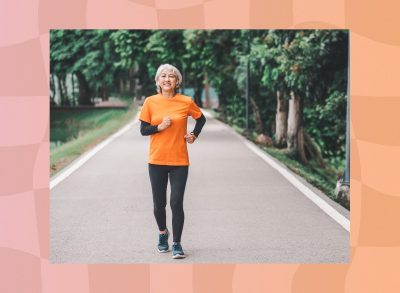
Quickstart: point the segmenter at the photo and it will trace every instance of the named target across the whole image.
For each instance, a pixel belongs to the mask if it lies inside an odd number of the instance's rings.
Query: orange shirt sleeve
[[[202,114],[201,110],[200,109],[197,105],[193,100],[191,100],[188,111],[188,114],[195,119],[198,119]]]
[[[151,113],[149,105],[149,101],[147,97],[142,107],[139,119],[142,121],[149,123],[151,123]]]

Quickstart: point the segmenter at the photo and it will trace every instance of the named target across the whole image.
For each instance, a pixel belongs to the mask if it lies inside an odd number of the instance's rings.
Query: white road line
[[[113,134],[105,140],[89,151],[82,155],[69,166],[67,167],[57,175],[50,180],[50,190],[54,188],[57,185],[64,180],[83,165],[91,158],[97,153],[110,143],[116,138],[120,136],[129,130],[133,126],[138,123],[138,119],[140,110],[136,115],[132,122],[127,125],[121,129],[117,132]]]
[[[309,199],[340,225],[346,230],[350,233],[350,222],[347,218],[342,215],[305,185],[300,181],[291,173],[287,170],[278,164],[267,154],[263,151],[256,145],[249,141],[232,129],[223,123],[216,119],[214,119],[226,127],[229,131],[235,135],[252,151],[272,167],[275,169],[291,183]],[[203,110],[204,115],[207,117],[212,117],[212,115],[206,111]]]
[[[223,123],[216,119],[214,119],[231,131],[235,135],[252,151],[272,167],[280,173],[291,183],[309,199],[345,229],[350,233],[350,221],[338,212],[332,207],[296,178],[295,176],[278,164],[268,155],[253,143],[244,138],[229,127]],[[91,150],[84,154],[68,167],[50,181],[50,189],[54,188],[54,187],[65,179],[78,169],[92,157],[116,138],[122,135],[138,122],[138,118],[140,111],[138,113],[132,122],[111,136]],[[212,118],[211,114],[204,110],[202,111],[207,118]]]

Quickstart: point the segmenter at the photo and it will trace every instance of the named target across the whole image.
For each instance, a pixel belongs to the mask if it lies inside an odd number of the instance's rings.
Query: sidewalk
[[[191,164],[185,197],[185,224],[182,239],[182,245],[188,257],[183,260],[173,260],[170,254],[160,254],[155,251],[158,239],[156,223],[153,216],[151,192],[147,167],[148,138],[140,136],[138,123],[99,152],[69,177],[51,190],[51,261],[63,263],[271,263],[346,263],[349,259],[349,233],[306,197],[284,177],[252,151],[226,126],[209,117],[197,142],[189,147]],[[169,205],[167,211],[167,223],[171,231],[171,215]],[[194,124],[191,120],[189,131]]]

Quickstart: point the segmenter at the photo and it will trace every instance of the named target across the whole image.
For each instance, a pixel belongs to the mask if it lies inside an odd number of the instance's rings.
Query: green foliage
[[[125,110],[116,110],[100,109],[98,110],[77,110],[55,111],[51,111],[50,116],[50,141],[61,141],[65,142],[72,139],[75,139],[86,132],[101,126],[110,120],[117,118],[126,112]]]
[[[243,98],[236,95],[235,95],[228,97],[228,98],[226,110],[226,116],[227,122],[233,125],[240,127],[240,128],[244,128],[246,123],[245,120],[245,101]]]
[[[168,63],[180,68],[182,64],[182,57],[184,53],[184,47],[182,46],[183,40],[183,34],[181,30],[156,30],[149,36],[148,41],[144,48],[144,52],[146,53],[146,57],[148,61],[147,65],[148,73],[151,78],[154,78],[157,69],[161,64]]]
[[[133,118],[136,113],[137,109],[132,107],[128,110],[103,110],[89,111],[85,110],[81,111],[73,111],[59,112],[51,115],[51,132],[50,136],[52,142],[60,137],[56,137],[60,132],[65,131],[65,127],[71,127],[77,130],[75,136],[69,138],[68,141],[57,147],[51,147],[50,154],[50,158],[51,176],[65,166],[77,157],[85,152],[92,146],[107,138],[111,134],[115,132]]]
[[[302,97],[304,127],[321,149],[325,160],[336,168],[343,168],[345,142],[348,36],[348,32],[339,30],[111,30],[51,30],[50,35],[50,72],[64,81],[68,73],[80,72],[88,82],[93,96],[106,89],[118,93],[121,84],[129,83],[135,78],[139,79],[141,87],[129,95],[149,95],[155,92],[154,76],[159,65],[165,63],[173,64],[182,71],[185,86],[201,90],[206,79],[217,90],[219,101],[219,113],[222,119],[240,128],[245,127],[246,102],[244,98],[247,84],[245,80],[249,77],[249,95],[258,108],[265,132],[272,137],[276,108],[276,94],[278,90],[285,93],[288,99],[290,91],[294,91]],[[250,132],[254,131],[256,124],[254,108],[250,106]],[[53,80],[50,86],[55,87]]]
[[[67,73],[82,73],[91,88],[93,93],[100,95],[100,91],[110,87],[115,83],[114,77],[118,68],[113,64],[116,57],[115,48],[109,38],[112,31],[106,30],[52,30],[50,33],[50,72],[57,75],[60,78],[65,78]]]
[[[119,30],[111,33],[110,38],[112,40],[115,47],[115,52],[119,58],[114,61],[114,65],[124,69],[128,69],[132,67],[134,62],[133,56],[134,48],[137,43],[133,41],[136,37],[134,32],[126,30]]]
[[[81,71],[85,76],[89,83],[95,91],[99,91],[103,87],[108,87],[112,85],[114,81],[113,77],[116,71],[113,60],[116,58],[112,42],[109,41],[110,35],[111,32],[106,30],[96,30],[92,31],[83,31],[83,35],[86,40],[85,50],[86,48],[85,56],[78,61],[73,68],[76,71]]]
[[[342,92],[334,90],[323,103],[317,104],[315,108],[306,108],[304,112],[304,116],[310,135],[314,138],[321,149],[323,155],[330,163],[332,165],[339,169],[344,169],[345,149],[346,118],[347,96]]]

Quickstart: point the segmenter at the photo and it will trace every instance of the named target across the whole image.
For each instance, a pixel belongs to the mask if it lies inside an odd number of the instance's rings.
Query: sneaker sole
[[[178,254],[171,257],[174,259],[181,259],[185,258],[185,255],[182,255]]]

